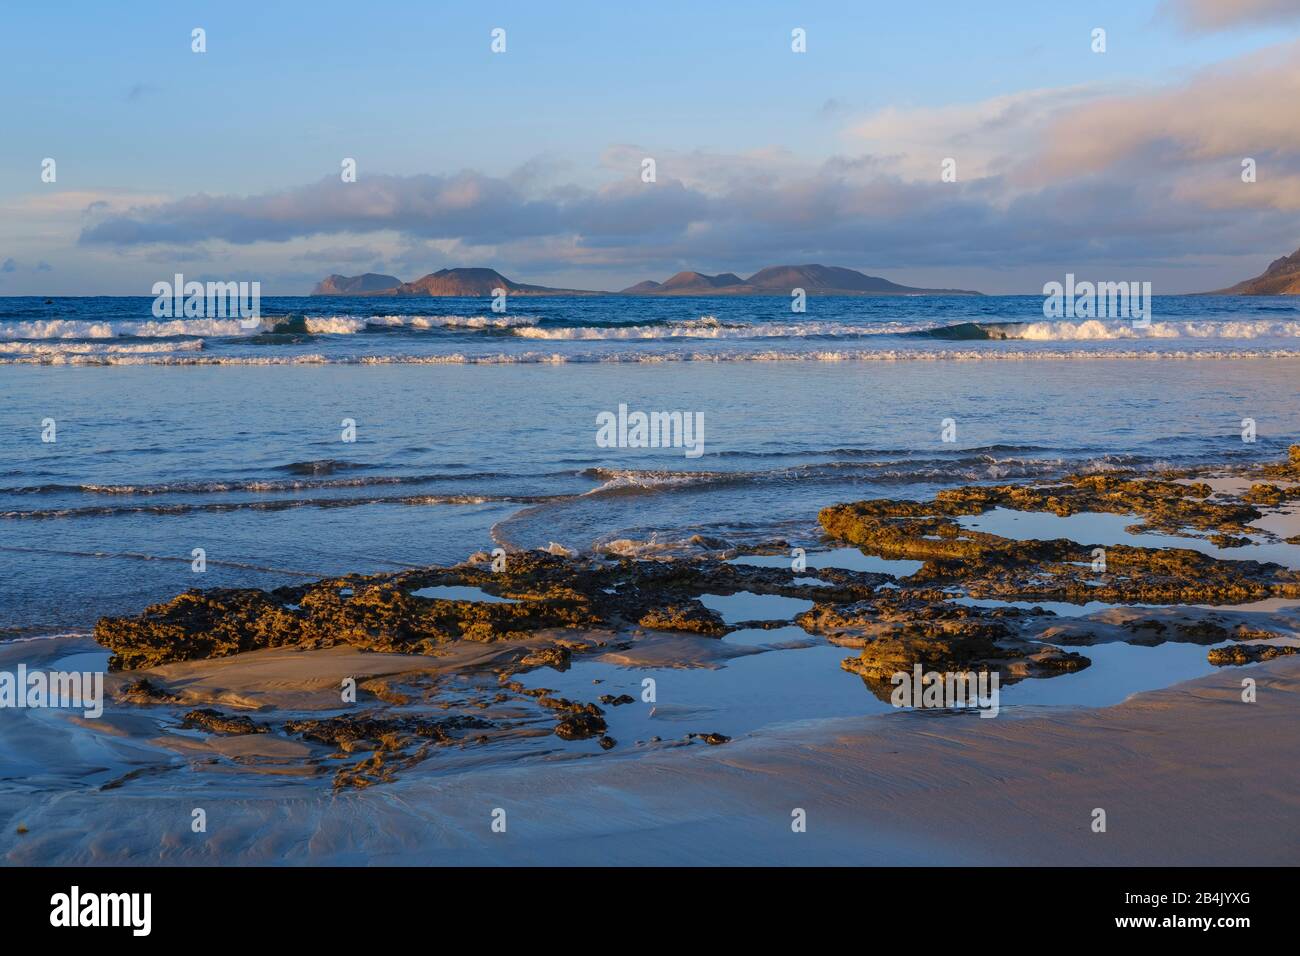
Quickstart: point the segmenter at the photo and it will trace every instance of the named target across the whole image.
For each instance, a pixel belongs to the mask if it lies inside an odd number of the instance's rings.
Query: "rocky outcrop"
[[[1294,253],[1274,260],[1261,275],[1244,281],[1214,294],[1235,295],[1289,295],[1300,294],[1300,249]]]
[[[193,710],[184,715],[182,726],[192,729],[200,729],[212,733],[227,735],[241,735],[267,733],[267,728],[254,722],[251,718],[242,715],[234,716],[224,714],[214,709],[206,708]]]
[[[317,284],[310,294],[314,296],[337,295],[343,296],[366,295],[394,289],[401,285],[401,280],[393,276],[373,273],[367,273],[357,276],[347,276],[332,274]]]
[[[445,296],[488,297],[496,295],[499,289],[511,295],[590,295],[601,294],[582,290],[555,288],[514,282],[491,268],[456,268],[439,270],[414,281],[404,283],[382,294],[400,296]]]
[[[794,266],[771,266],[760,270],[745,280],[732,273],[710,275],[693,271],[680,272],[663,282],[645,281],[623,290],[623,294],[650,295],[774,295],[789,296],[794,289],[803,289],[808,295],[981,295],[967,290],[922,288],[905,286],[849,268],[810,264]]]
[[[95,629],[115,672],[275,648],[313,649],[344,645],[366,651],[431,655],[441,659],[375,676],[355,675],[367,708],[330,717],[258,709],[258,721],[196,704],[231,704],[231,697],[206,695],[167,668],[117,684],[117,700],[147,707],[173,708],[185,728],[215,735],[270,734],[212,750],[238,752],[240,761],[298,761],[305,772],[333,772],[334,787],[366,787],[385,782],[444,748],[544,738],[608,751],[618,745],[608,732],[624,707],[637,703],[631,693],[604,693],[594,704],[518,678],[575,668],[584,654],[608,654],[604,661],[634,658],[640,641],[648,652],[725,662],[742,648],[708,641],[736,630],[700,600],[703,595],[760,594],[803,599],[813,604],[792,623],[852,652],[839,667],[861,677],[867,691],[891,703],[897,675],[921,672],[949,677],[997,676],[1000,684],[1070,673],[1090,665],[1088,657],[1062,648],[1117,641],[1150,646],[1169,641],[1208,645],[1211,664],[1237,666],[1297,652],[1290,645],[1246,643],[1296,637],[1256,611],[1179,607],[1300,596],[1300,571],[1251,560],[1226,561],[1188,548],[1105,547],[1103,565],[1094,564],[1093,546],[1065,539],[1019,540],[965,528],[960,520],[997,508],[1065,515],[1096,513],[1135,515],[1135,529],[1211,538],[1268,535],[1251,522],[1292,499],[1300,478],[1300,445],[1284,461],[1242,469],[1249,488],[1241,497],[1216,492],[1190,472],[1080,474],[1059,480],[946,489],[928,501],[878,499],[831,506],[819,514],[825,534],[886,558],[918,558],[922,566],[907,577],[832,568],[763,567],[726,562],[709,553],[664,561],[530,551],[509,553],[504,568],[485,553],[454,566],[339,577],[267,591],[249,588],[186,591],[135,616],[102,618]],[[1167,605],[1058,616],[1037,602]],[[449,599],[436,596],[448,584],[478,589],[503,601]],[[686,735],[684,742],[725,743],[729,738],[717,732]],[[788,542],[769,542],[763,554],[787,553]]]
[[[1084,513],[1135,514],[1145,519],[1130,530],[1207,535],[1219,545],[1236,545],[1262,513],[1247,501],[1212,497],[1209,485],[1169,478],[1109,474],[1071,476],[1059,482],[1020,485],[970,486],[941,491],[932,502],[872,500],[827,507],[818,516],[826,533],[887,558],[917,559],[926,563],[907,580],[914,585],[960,585],[970,597],[1035,601],[1142,603],[1239,603],[1274,596],[1300,596],[1300,574],[1277,565],[1245,560],[1226,561],[1189,549],[1106,546],[1104,570],[1092,569],[1096,546],[1064,539],[1023,541],[968,529],[955,519],[1001,508],[1066,516]]]
[[[1212,648],[1208,651],[1207,658],[1209,663],[1216,666],[1237,666],[1271,660],[1283,656],[1295,655],[1300,652],[1300,648],[1293,645],[1247,644],[1238,644],[1217,648]]]

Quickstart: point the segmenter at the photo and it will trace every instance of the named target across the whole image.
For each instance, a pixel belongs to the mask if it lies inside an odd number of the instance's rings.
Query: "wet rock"
[[[1226,561],[1188,549],[1111,546],[1105,548],[1106,568],[1101,573],[1092,569],[1094,547],[1063,539],[1021,541],[965,528],[948,515],[979,514],[985,507],[1018,505],[1024,510],[1044,510],[1067,514],[1076,513],[1051,496],[1020,500],[1005,488],[942,491],[934,502],[866,501],[826,508],[819,515],[826,532],[886,558],[912,558],[926,563],[907,580],[913,586],[961,586],[970,597],[1006,600],[1169,604],[1180,603],[1242,603],[1271,596],[1300,595],[1300,575],[1275,564],[1252,561]],[[1259,512],[1239,513],[1226,505],[1217,505],[1241,520]],[[1194,510],[1188,520],[1206,518],[1201,510]]]
[[[1088,657],[1053,646],[1025,640],[990,626],[988,622],[948,631],[927,627],[927,621],[901,625],[887,636],[876,637],[865,644],[858,655],[841,661],[842,669],[859,675],[870,692],[882,701],[890,702],[896,673],[911,674],[918,665],[923,672],[954,673],[998,673],[1000,683],[1009,684],[1027,678],[1042,678],[1075,671],[1091,666]]]
[[[1272,483],[1254,483],[1243,496],[1243,500],[1253,504],[1276,507],[1282,504],[1291,497],[1300,489],[1287,489]]]
[[[183,726],[192,729],[196,728],[223,735],[247,735],[267,732],[267,728],[256,723],[247,716],[233,716],[224,714],[214,709],[205,708],[192,710],[184,715]]]
[[[380,680],[369,680],[359,684],[359,688],[371,694],[382,701],[399,706],[410,704],[410,697],[394,688],[388,681]]]
[[[455,739],[454,732],[465,729],[488,728],[494,726],[491,722],[478,717],[461,715],[437,719],[414,716],[384,716],[360,714],[356,715],[342,715],[321,719],[290,720],[283,726],[287,733],[301,735],[304,739],[337,746],[346,751],[353,749],[359,743],[376,743],[388,749],[400,749],[404,738],[423,738],[441,742],[448,742]]]
[[[607,735],[601,737],[599,740],[599,744],[603,750],[607,750],[611,749],[617,745],[617,741]]]
[[[1209,535],[1208,540],[1217,547],[1224,549],[1241,548],[1250,546],[1255,543],[1250,537],[1242,535],[1234,535],[1223,533],[1216,533]]]
[[[1237,666],[1271,660],[1279,657],[1300,654],[1300,647],[1291,645],[1249,644],[1236,644],[1224,647],[1212,648],[1207,653],[1208,663],[1217,666]]]
[[[1215,620],[1207,618],[1192,620],[1173,619],[1168,621],[1146,618],[1122,622],[1119,626],[1134,635],[1130,643],[1144,646],[1157,646],[1167,641],[1208,645],[1221,642],[1233,636],[1227,627]]]
[[[258,648],[302,644],[301,619],[267,592],[249,589],[215,589],[210,591],[188,590],[166,603],[149,606],[138,618],[101,618],[95,629],[95,640],[114,652],[109,662],[110,670],[125,670],[149,667],[173,661],[222,657]]]
[[[1267,476],[1300,481],[1300,443],[1289,446],[1288,453],[1288,458],[1285,462],[1268,464],[1261,468],[1261,473]]]
[[[634,703],[636,698],[626,694],[622,694],[617,696],[607,694],[599,697],[600,703],[613,706],[619,706]]]
[[[578,702],[563,698],[546,696],[538,698],[538,703],[542,706],[550,709],[573,714],[587,714],[593,716],[603,716],[604,712],[596,704]]]
[[[524,638],[541,629],[600,625],[601,621],[583,598],[567,588],[539,600],[502,603],[434,599],[413,596],[405,574],[369,581],[354,578],[326,580],[310,586],[266,592],[254,589],[220,589],[186,592],[167,602],[150,606],[138,617],[103,617],[95,627],[96,641],[114,651],[109,668],[116,670],[144,668],[174,661],[223,657],[255,649],[289,646],[306,649],[348,644],[365,650],[399,653],[429,653],[451,640],[489,641]]]
[[[179,701],[178,697],[163,689],[146,678],[139,678],[124,684],[117,694],[116,699],[121,702],[127,703],[146,704],[175,703]]]
[[[504,571],[493,572],[485,554],[450,568],[435,567],[372,575],[353,575],[267,591],[252,589],[191,590],[132,617],[105,617],[96,624],[96,640],[114,652],[109,665],[114,670],[139,669],[175,661],[214,658],[270,647],[323,648],[343,644],[375,652],[430,654],[447,642],[523,640],[542,630],[598,629],[615,633],[639,626],[719,636],[729,630],[718,616],[698,602],[700,594],[743,591],[811,598],[814,587],[792,584],[796,575],[789,569],[731,565],[712,558],[688,561],[600,560],[535,551],[510,554]],[[849,601],[869,596],[877,585],[893,579],[887,575],[825,569],[818,574],[829,586],[815,587],[818,599]],[[503,603],[416,596],[415,591],[444,584],[477,587],[511,602]],[[564,650],[541,650],[530,660],[541,666],[561,665]],[[582,647],[559,638],[552,641],[553,649]]]
[[[580,712],[572,714],[559,722],[554,729],[555,734],[565,740],[579,740],[604,735],[607,729],[606,723],[602,717],[586,712]]]
[[[692,602],[688,604],[677,604],[649,611],[637,622],[643,627],[658,630],[693,632],[708,636],[720,636],[726,633],[728,629],[718,614],[698,602]]]
[[[531,651],[519,661],[520,668],[530,668],[548,666],[558,671],[567,671],[570,665],[572,653],[567,647],[555,646]]]

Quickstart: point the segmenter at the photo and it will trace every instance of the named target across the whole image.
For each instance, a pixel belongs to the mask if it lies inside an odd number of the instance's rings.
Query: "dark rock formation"
[[[644,281],[623,290],[623,294],[650,295],[770,295],[790,296],[794,289],[800,288],[810,295],[981,295],[977,292],[952,289],[928,289],[905,286],[848,268],[810,264],[795,266],[774,266],[763,268],[745,280],[730,272],[715,276],[693,271],[681,271],[664,282]]]
[[[1216,666],[1241,665],[1271,660],[1283,656],[1295,655],[1300,652],[1300,648],[1292,645],[1246,644],[1235,644],[1218,648],[1211,648],[1207,654],[1208,663]]]
[[[183,718],[183,726],[187,728],[196,728],[223,735],[241,735],[267,733],[267,728],[254,722],[251,718],[244,716],[230,716],[214,709],[204,708],[189,711]]]
[[[1300,294],[1300,249],[1289,256],[1284,256],[1273,261],[1262,274],[1252,279],[1246,280],[1214,294],[1237,295],[1287,295]]]
[[[317,284],[311,292],[312,296],[337,295],[346,296],[361,295],[391,290],[401,285],[401,280],[393,276],[371,273],[366,273],[358,276],[331,275]]]

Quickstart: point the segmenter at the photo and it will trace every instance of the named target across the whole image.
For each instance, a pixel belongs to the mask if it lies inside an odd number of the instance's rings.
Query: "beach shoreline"
[[[1300,660],[1291,656],[1243,669],[1229,668],[1105,708],[1027,708],[1002,719],[916,712],[768,727],[721,747],[680,747],[608,759],[559,758],[508,762],[445,774],[412,774],[382,788],[337,793],[292,777],[258,776],[256,782],[196,763],[192,781],[176,788],[166,772],[117,786],[55,788],[32,779],[25,791],[0,792],[0,854],[8,865],[297,865],[338,864],[449,865],[709,864],[714,865],[1295,865],[1300,814],[1300,744],[1291,732],[1300,716]],[[78,756],[95,764],[114,751],[125,768],[151,743],[148,730],[126,721],[97,728],[95,748],[85,748],[86,723],[46,712],[23,732],[13,719],[2,723],[6,757],[24,745],[51,758]],[[190,832],[195,807],[207,813],[208,834]],[[1257,700],[1242,702],[1242,677],[1256,681]],[[1093,810],[1106,810],[1107,832],[1092,832]],[[496,809],[506,811],[506,833],[491,830]],[[795,811],[806,811],[806,833],[791,830]],[[248,671],[246,663],[227,660],[222,668]]]
[[[106,672],[102,715],[43,705],[0,711],[0,855],[11,864],[516,864],[1103,865],[1286,864],[1296,860],[1298,742],[1290,732],[1300,711],[1300,514],[1300,444],[1284,460],[1231,466],[1115,470],[944,488],[927,500],[891,496],[826,505],[817,517],[831,551],[804,552],[779,539],[742,547],[697,534],[690,551],[649,560],[612,551],[572,554],[566,548],[474,554],[459,564],[322,578],[273,588],[191,588],[130,615],[100,617],[93,634],[0,644],[0,672]],[[1000,678],[1008,700],[901,703],[890,687],[912,671]],[[1136,695],[1064,690],[1087,676]],[[1133,667],[1160,667],[1134,685]]]

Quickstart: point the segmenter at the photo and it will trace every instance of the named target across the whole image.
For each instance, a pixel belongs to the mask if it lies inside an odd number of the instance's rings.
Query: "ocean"
[[[236,319],[154,319],[151,298],[2,298],[0,309],[0,641],[88,632],[102,614],[132,614],[189,587],[276,586],[330,575],[453,562],[496,547],[548,547],[642,556],[689,554],[718,546],[769,543],[819,547],[817,509],[834,502],[881,496],[922,498],[945,486],[1128,467],[1278,459],[1300,435],[1300,306],[1285,298],[1156,297],[1149,329],[1125,320],[1046,321],[1040,297],[812,297],[804,314],[791,314],[788,298],[598,297],[512,298],[502,315],[482,299],[265,297],[263,316],[306,315],[305,332],[279,335],[241,329]],[[692,458],[680,447],[601,447],[596,421],[619,407],[700,415],[703,453]],[[1244,419],[1254,421],[1255,441],[1242,441]]]

